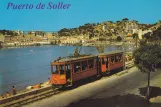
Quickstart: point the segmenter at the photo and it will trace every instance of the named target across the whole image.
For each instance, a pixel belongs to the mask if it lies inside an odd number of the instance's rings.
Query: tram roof
[[[115,54],[123,53],[123,51],[113,51],[111,52],[101,53],[96,56],[110,55]]]
[[[70,56],[66,57],[62,57],[61,59],[61,56],[59,60],[59,58],[54,61],[53,60],[53,64],[55,62],[66,62],[73,61],[86,59],[96,57],[96,55],[82,55],[78,57]]]
[[[93,58],[99,56],[110,55],[114,54],[123,53],[123,51],[113,51],[114,52],[99,53],[101,54],[93,55],[80,55],[79,57],[71,56],[64,57],[60,57],[54,61],[51,62],[54,63],[58,63],[61,62],[59,63],[63,62],[67,62],[79,60],[88,59]]]

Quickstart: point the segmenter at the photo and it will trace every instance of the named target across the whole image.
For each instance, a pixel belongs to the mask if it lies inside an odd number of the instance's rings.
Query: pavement
[[[146,88],[147,84],[147,76],[146,74],[141,72],[135,67],[134,67],[130,69],[116,74],[111,76],[104,77],[101,79],[85,85],[80,86],[77,88],[67,91],[61,93],[57,95],[52,96],[52,97],[35,102],[31,104],[26,105],[25,107],[161,107],[161,79],[161,72],[159,72],[151,73],[151,87],[152,85],[151,90],[152,95],[151,93],[150,105],[148,105],[145,99]]]

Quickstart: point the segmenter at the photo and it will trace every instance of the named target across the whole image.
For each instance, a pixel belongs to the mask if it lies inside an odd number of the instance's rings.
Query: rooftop
[[[57,59],[53,61],[53,63],[56,62],[66,62],[78,60],[89,58],[96,57],[96,55],[84,54],[77,56],[72,55],[65,57],[60,57]]]
[[[62,62],[66,62],[79,60],[84,59],[91,58],[104,55],[112,54],[123,53],[123,51],[114,51],[112,52],[102,53],[94,55],[86,54],[82,54],[78,56],[71,55],[66,57],[60,57],[52,62],[53,63]]]

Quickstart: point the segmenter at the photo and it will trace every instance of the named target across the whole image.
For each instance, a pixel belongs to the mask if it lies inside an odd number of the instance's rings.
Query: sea
[[[122,46],[97,46],[82,46],[84,47],[78,46],[66,46],[50,45],[46,45],[44,46],[40,46],[20,47],[8,48],[0,49],[0,95],[7,92],[11,92],[12,88],[12,86],[15,86],[17,90],[22,90],[29,86],[39,83],[42,83],[46,81],[51,77],[50,68],[50,62],[53,61],[59,57],[64,57],[73,54],[75,49],[76,49],[77,47],[81,54],[97,54],[103,52],[110,52],[118,50],[122,50]],[[132,48],[130,47],[126,47],[126,50],[130,50]]]

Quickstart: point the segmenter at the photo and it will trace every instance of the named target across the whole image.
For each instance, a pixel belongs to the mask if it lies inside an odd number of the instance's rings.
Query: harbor
[[[56,59],[61,56],[62,57],[67,56],[73,53],[76,47],[77,46],[64,46],[48,45],[44,45],[46,46],[32,47],[24,47],[26,48],[21,47],[17,48],[5,49],[0,50],[0,60],[4,60],[0,62],[0,66],[1,70],[0,75],[1,82],[0,83],[1,91],[0,89],[0,94],[3,94],[7,92],[10,92],[12,88],[12,86],[15,86],[17,90],[27,89],[25,88],[28,86],[29,86],[40,83],[45,83],[43,82],[48,81],[48,77],[49,79],[51,75],[50,68],[50,62]],[[102,47],[101,46],[99,47],[91,46],[89,47],[83,46],[80,53],[85,54],[97,54],[102,51]],[[118,46],[107,46],[103,47],[103,49],[104,52],[109,52],[122,49],[122,47]],[[80,46],[79,49],[81,48]],[[63,50],[63,54],[62,52]]]

